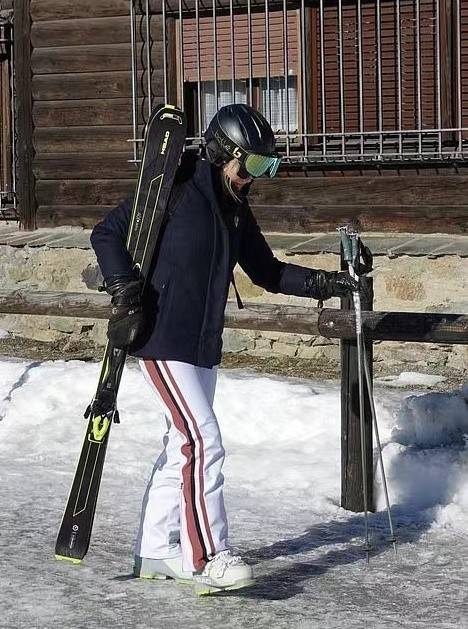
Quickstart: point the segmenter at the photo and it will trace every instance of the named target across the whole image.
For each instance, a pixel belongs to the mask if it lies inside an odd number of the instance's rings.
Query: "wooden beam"
[[[236,302],[229,300],[226,310],[225,327],[244,329],[289,332],[303,334],[319,334],[328,338],[340,338],[355,339],[355,317],[353,312],[334,309],[322,309],[274,304],[246,303],[244,310],[238,310]],[[468,344],[468,315],[454,314],[400,312],[375,312],[363,311],[363,329],[366,339],[439,343]],[[105,319],[109,317],[110,309],[109,296],[98,293],[81,293],[19,290],[15,291],[0,290],[0,314],[28,314]]]
[[[16,186],[21,224],[24,229],[34,229],[36,218],[35,182],[33,168],[34,149],[33,144],[31,69],[31,44],[30,40],[31,26],[31,20],[29,14],[29,0],[17,0],[14,5],[14,44],[16,87],[16,149],[18,169]]]
[[[100,126],[50,127],[36,128],[34,134],[34,145],[37,152],[43,156],[49,153],[65,153],[85,154],[114,152],[119,153],[130,152],[131,146],[128,141],[132,136],[132,126],[113,126]]]
[[[466,233],[455,222],[451,222],[449,211],[444,208],[438,208],[439,214],[437,221],[432,221],[426,213],[415,210],[408,216],[402,217],[389,211],[381,217],[372,208],[362,212],[348,212],[341,210],[332,216],[329,208],[318,210],[310,216],[299,222],[286,211],[273,211],[263,217],[254,211],[264,231],[290,233],[313,233],[334,231],[337,225],[348,223],[355,217],[360,219],[364,231],[390,231],[406,233]],[[45,215],[54,216],[54,225],[63,225],[78,224],[90,229],[101,217],[103,212],[89,212],[85,206],[89,206],[90,201],[86,199],[86,194],[102,196],[104,190],[108,201],[104,205],[112,207],[122,198],[133,192],[136,179],[122,185],[118,179],[107,180],[103,189],[102,182],[93,183],[86,179],[83,187],[79,186],[80,179],[70,179],[59,182],[43,180],[37,182],[36,186],[41,204],[37,211],[37,216],[42,215],[41,224],[45,226]],[[112,189],[112,183],[119,184],[119,191]],[[76,206],[71,214],[69,211],[69,206]],[[82,217],[79,216],[79,207],[82,207]],[[460,217],[461,223],[466,219]],[[53,203],[49,200],[52,194]],[[52,175],[54,169],[49,169]],[[74,221],[69,224],[68,219]]]
[[[380,230],[411,231],[426,233],[436,232],[449,233],[468,233],[468,211],[466,203],[468,192],[468,177],[464,175],[434,175],[380,176],[376,173],[359,176],[291,177],[281,177],[271,180],[261,179],[255,182],[249,196],[250,203],[262,227],[267,230],[307,232],[333,229],[339,223],[357,219],[362,222],[362,229],[371,231]]]
[[[105,180],[101,179],[66,181],[55,180],[43,181],[38,181],[37,186],[37,199],[39,206],[84,206],[115,205],[134,191],[137,171],[135,169],[135,178],[124,180]]]
[[[115,71],[131,71],[130,43],[111,44],[107,43],[93,46],[83,45],[78,49],[74,46],[67,47],[35,48],[32,55],[32,67],[34,75],[75,73]]]
[[[69,47],[35,48],[32,57],[32,67],[34,75],[97,72],[115,72],[131,70],[131,48],[129,43],[109,44],[94,45],[94,46],[83,45],[78,49],[74,46]],[[153,63],[156,67],[162,63],[162,42],[157,41],[152,43],[152,55]],[[137,54],[141,56],[141,43],[137,48]]]
[[[117,72],[98,72],[42,75],[34,76],[33,81],[33,96],[35,100],[68,100],[71,96],[74,100],[103,98],[105,99],[118,98],[124,95],[131,96],[131,71],[119,71]],[[162,88],[163,84],[163,69],[155,69],[153,75],[153,82],[155,89],[159,87],[159,93],[155,98],[157,102],[163,102]]]
[[[253,184],[250,196],[251,204],[257,204],[289,206],[344,206],[349,205],[366,207],[375,206],[393,206],[458,205],[466,208],[466,201],[468,194],[468,176],[462,175],[434,176],[430,175],[392,176],[380,176],[376,172],[360,176],[288,177],[288,184],[284,185],[284,178],[260,179]]]
[[[419,313],[407,312],[373,312],[363,311],[363,331],[366,339],[393,341],[468,344],[468,315],[464,314]],[[331,338],[355,338],[354,328],[355,324],[355,318],[353,312],[346,313],[334,317],[337,311],[330,309],[323,309],[319,324],[320,335]]]
[[[33,107],[33,119],[36,127],[67,127],[109,125],[128,125],[132,118],[132,107],[130,98],[104,98],[98,99],[74,100],[51,100],[43,102],[35,101]],[[138,108],[140,112],[143,100],[140,98]]]
[[[72,19],[81,18],[90,18],[124,16],[129,16],[129,4],[128,0],[81,0],[78,2],[75,0],[31,0],[31,15],[34,21]]]
[[[66,180],[81,179],[89,180],[98,177],[102,179],[129,179],[138,174],[135,164],[127,161],[132,158],[130,144],[126,153],[93,153],[76,155],[44,154],[34,160],[34,173],[39,180],[58,179]]]
[[[104,218],[107,212],[117,205],[98,205],[93,206],[89,205],[49,206],[39,206],[37,212],[37,227],[53,227],[65,225],[70,226],[78,226],[84,229],[91,229],[97,223]]]
[[[86,45],[118,44],[130,42],[130,34],[129,15],[113,17],[102,17],[98,19],[91,17],[79,19],[59,20],[34,22],[32,26],[31,39],[34,48]],[[162,19],[152,19],[151,24],[151,33],[153,41],[162,41]],[[137,41],[142,41],[141,29],[137,28]]]
[[[253,211],[263,231],[274,231],[288,233],[309,233],[327,231],[333,231],[339,224],[346,224],[356,220],[360,222],[362,231],[387,231],[415,233],[443,233],[464,234],[468,233],[468,210],[464,207],[425,205],[416,206],[374,205],[316,205],[312,197],[311,201],[314,205],[304,206],[252,205]]]

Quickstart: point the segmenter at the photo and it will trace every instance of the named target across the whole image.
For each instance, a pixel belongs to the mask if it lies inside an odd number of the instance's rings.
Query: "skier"
[[[228,527],[223,497],[223,445],[213,406],[218,366],[220,362],[225,308],[234,267],[238,263],[254,283],[270,292],[301,296],[322,300],[346,295],[358,286],[347,272],[328,272],[285,263],[276,259],[258,227],[247,201],[247,195],[255,177],[276,175],[281,159],[275,151],[275,138],[270,125],[260,113],[244,104],[233,104],[221,108],[213,118],[205,134],[206,144],[202,158],[187,150],[179,167],[169,207],[169,218],[159,245],[159,250],[144,292],[125,246],[132,205],[130,198],[110,212],[93,230],[91,239],[113,307],[107,335],[115,346],[126,348],[139,359],[142,371],[164,412],[167,425],[163,451],[157,460],[144,497],[135,551],[134,574],[139,577],[193,582],[198,594],[241,588],[254,583],[252,568],[230,552],[228,544]]]

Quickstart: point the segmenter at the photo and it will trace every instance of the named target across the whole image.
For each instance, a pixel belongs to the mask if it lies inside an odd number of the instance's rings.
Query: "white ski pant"
[[[212,408],[218,367],[204,368],[177,361],[142,360],[139,365],[165,413],[167,429],[164,439],[164,449],[157,460],[144,497],[140,526],[135,552],[138,556],[158,559],[167,558],[182,553],[184,570],[197,571],[202,569],[211,556],[227,548],[228,529],[223,496],[223,476],[221,471],[224,460],[224,451],[217,419]]]

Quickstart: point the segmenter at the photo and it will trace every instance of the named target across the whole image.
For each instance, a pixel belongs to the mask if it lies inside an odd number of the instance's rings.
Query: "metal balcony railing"
[[[177,104],[192,111],[192,132],[186,143],[193,146],[201,146],[208,109],[230,102],[243,101],[261,109],[274,128],[279,148],[288,164],[305,166],[351,163],[364,164],[465,161],[468,156],[468,104],[463,85],[468,79],[468,43],[462,34],[468,27],[468,8],[459,0],[447,3],[436,0],[358,0],[351,2],[340,0],[257,0],[130,0],[132,43],[133,128],[134,161],[138,161],[138,147],[141,140],[141,119],[145,120],[153,105],[155,94],[177,95]],[[161,20],[162,59],[158,62],[152,29],[155,20]],[[221,19],[229,26],[230,41],[220,40]],[[162,66],[162,86],[161,74],[155,70],[158,63]],[[239,32],[246,33],[239,44]],[[191,46],[190,57],[187,52],[188,40]]]

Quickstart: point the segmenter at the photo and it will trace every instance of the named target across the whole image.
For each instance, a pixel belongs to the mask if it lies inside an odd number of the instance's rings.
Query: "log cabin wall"
[[[129,4],[127,0],[18,0],[30,5],[31,29],[32,106],[36,216],[36,226],[77,225],[90,229],[111,207],[133,191],[137,168],[130,162],[134,151],[128,141],[132,134],[131,70]],[[365,231],[386,231],[468,233],[468,173],[460,164],[444,168],[412,168],[403,163],[384,168],[352,169],[343,166],[284,170],[278,179],[257,181],[252,191],[252,206],[263,228],[272,231],[295,232],[328,231],[343,221],[359,218]],[[163,101],[162,58],[162,20],[156,14],[151,21],[154,102]],[[468,10],[462,9],[463,33],[468,26]],[[144,122],[144,107],[139,103],[140,123]],[[140,89],[145,90],[145,76],[140,76]],[[139,40],[144,39],[144,29],[138,29]],[[468,74],[468,61],[461,71]]]
[[[133,156],[132,146],[128,141],[132,136],[132,102],[129,0],[30,0],[31,24],[32,112],[34,126],[33,139],[35,153],[33,167],[36,180],[37,226],[64,225],[93,226],[106,211],[132,192],[137,171],[135,164],[129,162]],[[161,56],[161,21],[159,17],[152,20],[151,33],[153,40],[152,59],[156,76]],[[143,35],[138,28],[139,50]],[[154,94],[157,100],[163,101],[161,94]],[[140,106],[139,123],[143,120]]]

